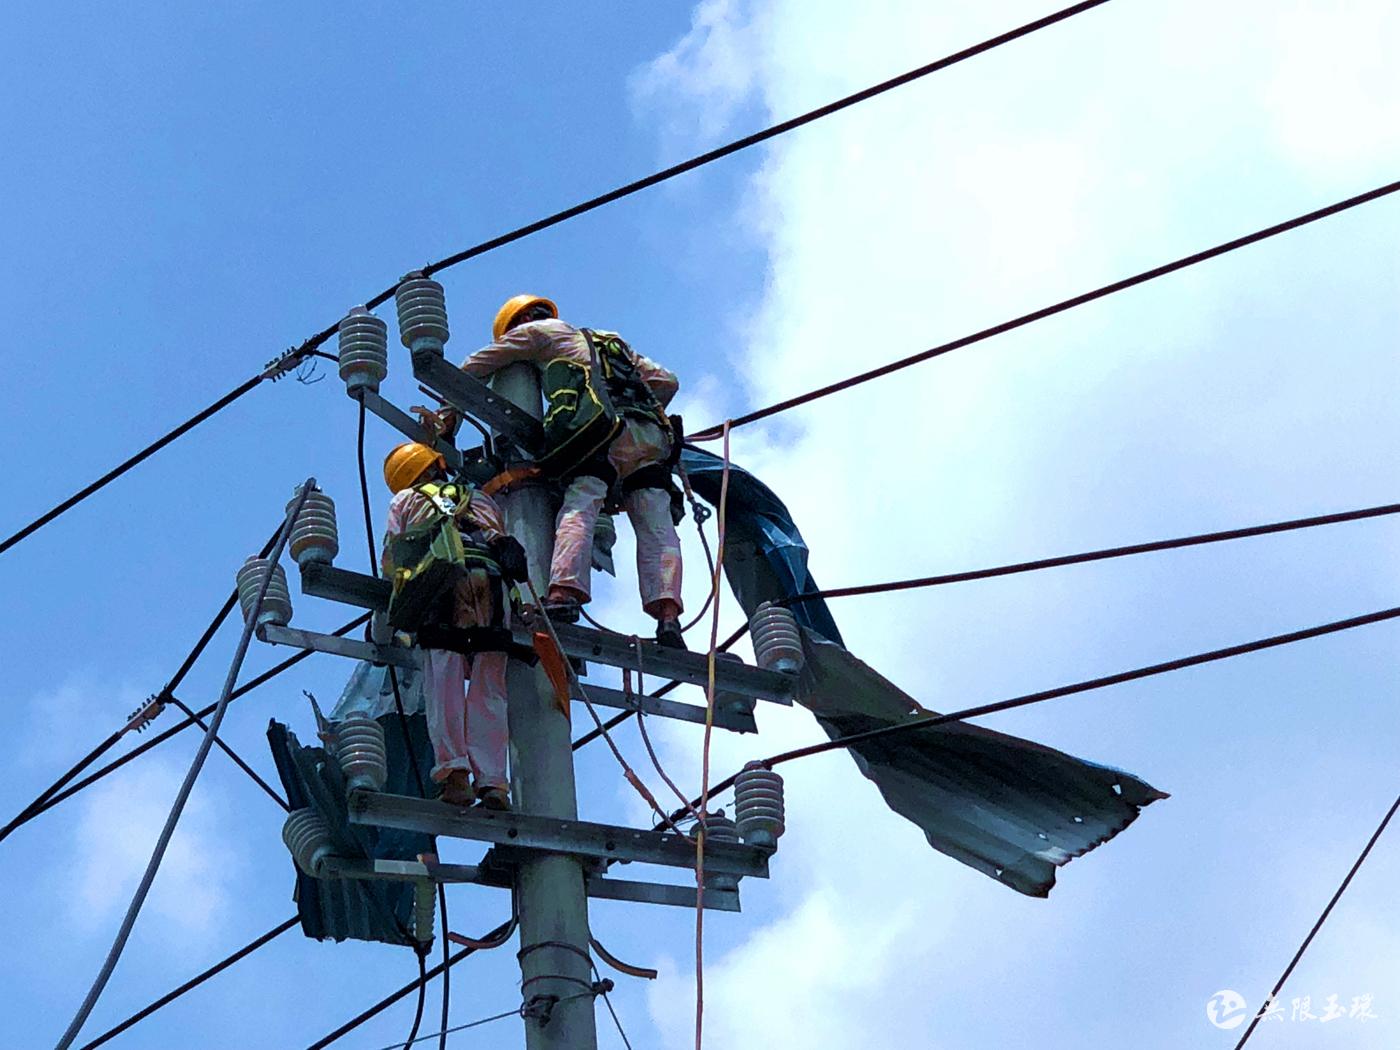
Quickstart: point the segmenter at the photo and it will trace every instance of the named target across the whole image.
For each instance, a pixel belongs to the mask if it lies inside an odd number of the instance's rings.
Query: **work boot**
[[[460,769],[451,770],[446,779],[441,784],[439,795],[441,799],[451,805],[462,807],[468,807],[476,800],[476,794],[471,785],[468,771]]]
[[[511,809],[507,789],[497,786],[486,786],[479,788],[478,793],[481,807],[487,810],[505,812]]]
[[[581,603],[578,598],[570,596],[546,597],[543,607],[545,613],[553,623],[577,624],[581,614]]]
[[[683,650],[687,649],[681,626],[677,618],[669,618],[658,621],[656,632],[656,638],[658,645],[669,648]]]

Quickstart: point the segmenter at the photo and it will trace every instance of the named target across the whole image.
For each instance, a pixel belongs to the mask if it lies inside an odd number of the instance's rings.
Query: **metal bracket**
[[[619,690],[588,684],[586,688],[589,699],[597,705],[632,711],[640,710],[647,714],[683,720],[702,725],[706,722],[706,707],[636,693],[630,696]],[[742,733],[758,732],[756,722],[751,711],[728,709],[717,702],[712,723],[715,727]]]
[[[534,455],[542,454],[544,444],[542,425],[517,404],[493,390],[490,386],[446,361],[440,352],[421,350],[412,354],[413,371],[416,378],[439,393],[446,402],[486,424],[499,433],[506,436],[522,449]]]
[[[416,670],[422,666],[415,650],[398,645],[383,645],[343,637],[270,624],[263,624],[257,630],[260,640],[275,645],[287,645],[379,664],[391,664],[397,667]]]
[[[365,408],[413,441],[431,446],[441,453],[454,471],[461,470],[462,453],[449,442],[441,438],[436,438],[421,426],[417,420],[367,387],[360,387],[351,393]]]
[[[352,791],[349,796],[349,818],[352,823],[382,826],[488,842],[513,848],[628,862],[649,863],[692,870],[695,864],[695,843],[684,836],[595,823],[454,807],[443,802],[365,791]],[[708,842],[705,848],[705,869],[710,874],[767,878],[769,851],[740,843]]]
[[[383,579],[317,562],[309,562],[301,568],[302,594],[324,598],[379,612],[387,611],[392,588],[390,582]]]

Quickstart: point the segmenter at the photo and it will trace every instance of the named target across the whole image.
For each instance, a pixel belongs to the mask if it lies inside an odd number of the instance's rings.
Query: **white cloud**
[[[736,221],[768,251],[767,288],[721,397],[731,415],[829,382],[1393,178],[1400,159],[1400,84],[1391,73],[1396,14],[1385,4],[1202,3],[1107,7],[781,139],[766,154]],[[1363,450],[1400,437],[1400,418],[1374,384],[1394,385],[1395,286],[1391,239],[1343,219],[864,386],[735,434],[734,458],[780,491],[812,546],[814,573],[828,586],[951,570],[1360,503],[1386,489],[1385,469]],[[1234,850],[1197,841],[1222,789],[1241,813],[1270,803],[1263,786],[1244,793],[1211,778],[1218,757],[1191,727],[1209,679],[1178,687],[1187,716],[1140,704],[1137,718],[1104,718],[1123,697],[1029,713],[1005,728],[1139,772],[1182,796],[1152,809],[1118,841],[1068,867],[1049,903],[1023,901],[931,852],[842,758],[787,767],[791,828],[774,863],[775,882],[745,891],[747,899],[781,900],[777,919],[710,963],[707,1046],[993,1046],[1019,1023],[1058,1026],[1061,1045],[1187,1045],[1201,1040],[1194,979],[1222,965],[1217,944],[1159,930],[1160,902],[1207,892],[1199,916],[1235,954],[1250,927],[1229,902],[1248,894],[1231,872],[1204,889],[1198,865],[1230,867]],[[1364,612],[1368,599],[1327,546],[1306,548],[1309,564],[1279,548],[1235,548],[1215,561],[1161,562],[844,604],[835,609],[849,646],[928,705],[946,709],[1217,644],[1319,620],[1311,604]],[[638,78],[647,108],[704,142],[757,93],[768,118],[783,118],[1044,13],[1030,1],[949,9],[894,0],[869,6],[702,3],[689,35]],[[1249,691],[1211,707],[1217,733],[1250,732],[1257,762],[1296,746],[1295,726],[1249,724]],[[775,715],[761,705],[762,741],[719,739],[716,769],[814,735],[803,714]],[[652,995],[653,1016],[671,1047],[689,1046],[687,965],[667,971]],[[1077,1007],[1095,980],[1150,1006],[1130,1032]],[[663,748],[670,770],[691,785],[699,770],[692,745]],[[1278,772],[1284,797],[1306,799],[1312,771],[1298,765]],[[1279,879],[1290,848],[1258,835],[1232,845],[1277,859]],[[1394,205],[1380,205],[1368,218],[1394,233]],[[1017,1000],[1000,1004],[985,989],[1007,979]],[[1393,559],[1374,573],[1396,580]]]

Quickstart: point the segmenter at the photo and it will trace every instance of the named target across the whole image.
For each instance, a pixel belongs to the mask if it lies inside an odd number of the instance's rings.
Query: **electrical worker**
[[[566,485],[556,531],[545,609],[553,618],[573,623],[589,599],[594,527],[609,495],[626,510],[636,536],[638,574],[643,610],[657,620],[656,638],[661,645],[685,649],[680,623],[682,559],[672,508],[681,506],[669,476],[680,451],[679,438],[664,410],[679,389],[676,375],[634,351],[615,333],[576,328],[559,319],[555,303],[537,295],[516,295],[500,307],[493,325],[493,342],[474,353],[462,366],[467,374],[481,378],[515,363],[530,363],[538,367],[548,407],[543,421],[547,447],[541,465]]]
[[[525,553],[517,540],[505,534],[500,509],[490,497],[467,484],[448,483],[444,456],[426,445],[410,442],[397,446],[384,461],[384,478],[394,497],[390,502],[382,562],[385,576],[394,581],[396,598],[415,575],[433,590],[416,628],[423,661],[425,713],[436,762],[430,775],[447,803],[465,806],[477,798],[485,809],[509,810],[507,776],[507,653],[503,648],[471,652],[437,647],[447,633],[439,628],[509,628],[509,610],[502,582],[526,577]]]

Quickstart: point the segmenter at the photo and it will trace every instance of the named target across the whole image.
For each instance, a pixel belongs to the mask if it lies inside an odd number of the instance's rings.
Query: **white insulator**
[[[757,663],[761,668],[788,674],[795,674],[801,671],[804,660],[800,633],[795,618],[790,610],[783,606],[765,602],[758,607],[750,621],[750,633]]]
[[[236,579],[238,595],[245,622],[250,617],[264,578],[270,570],[272,577],[257,618],[257,625],[272,624],[284,626],[291,620],[292,608],[285,572],[280,565],[274,565],[267,558],[250,557],[238,571]]]
[[[406,276],[395,291],[395,296],[401,340],[411,351],[430,350],[441,353],[449,335],[443,285],[416,272]]]
[[[293,558],[301,568],[316,562],[331,564],[339,550],[337,521],[334,502],[329,496],[317,489],[307,494],[292,529],[289,540],[289,548]],[[299,488],[287,506],[288,512],[294,506],[301,493]]]
[[[424,879],[415,882],[414,910],[414,936],[417,941],[424,944],[432,941],[434,937],[434,921],[436,909],[436,895],[434,882]]]
[[[708,815],[704,822],[707,848],[711,843],[728,843],[737,844],[741,841],[738,828],[734,821],[725,816],[722,810]],[[731,875],[705,875],[705,884],[708,888],[738,890],[738,877]],[[689,834],[692,839],[698,837],[700,826],[698,822]]]
[[[323,863],[335,854],[328,827],[322,818],[311,808],[300,808],[289,813],[284,822],[282,838],[298,867],[308,876],[319,877]]]
[[[381,382],[387,375],[388,362],[387,343],[387,324],[362,306],[357,306],[338,324],[339,374],[346,385],[347,392],[351,394],[362,388],[377,392]]]
[[[785,815],[782,778],[779,774],[764,768],[758,762],[750,762],[737,776],[735,782],[735,815],[739,834],[747,844],[771,850],[776,848],[776,840],[785,830]]]
[[[347,790],[382,791],[388,776],[387,753],[383,728],[375,719],[363,714],[353,715],[338,723],[336,730],[336,752],[338,761],[347,782]]]

